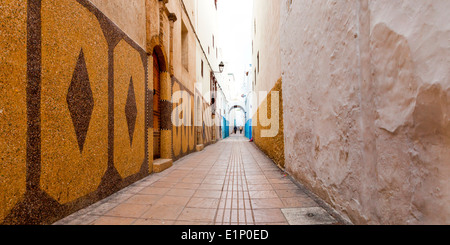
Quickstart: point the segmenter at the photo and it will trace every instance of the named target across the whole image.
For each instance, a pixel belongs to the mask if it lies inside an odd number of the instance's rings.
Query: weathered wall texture
[[[450,17],[447,12],[450,7],[448,0],[417,1],[383,0],[323,1],[301,0],[292,2],[287,0],[282,3],[281,18],[281,41],[283,76],[284,120],[286,132],[286,169],[353,222],[357,224],[450,224],[450,106],[449,102],[450,90]]]
[[[48,224],[113,193],[149,174],[150,170],[148,159],[146,116],[147,55],[143,49],[87,0],[25,0],[19,1],[1,1],[1,54],[0,85],[1,89],[0,128],[1,139],[0,186],[0,224]]]
[[[285,164],[284,147],[284,139],[283,110],[282,87],[282,83],[281,78],[275,85],[261,104],[257,111],[253,120],[256,120],[256,116],[258,116],[257,125],[252,128],[254,141],[257,146],[269,157],[281,168],[284,168]],[[278,133],[273,137],[263,137],[261,131],[269,131],[274,130],[278,127]],[[277,103],[273,103],[272,102],[272,92],[277,92],[278,94],[278,106],[270,106]],[[278,118],[277,122],[278,126],[274,125],[274,118]],[[259,116],[262,112],[264,111],[263,116]],[[277,117],[273,115],[279,115]]]

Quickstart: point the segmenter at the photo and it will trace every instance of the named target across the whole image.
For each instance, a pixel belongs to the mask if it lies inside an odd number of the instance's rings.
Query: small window
[[[182,43],[182,64],[187,71],[189,68],[189,50],[188,35],[188,31],[186,26],[184,22],[182,22],[182,31],[181,35]]]
[[[259,75],[260,67],[260,56],[258,51],[257,58],[257,71]]]
[[[201,62],[201,76],[204,77],[204,63],[202,59]]]

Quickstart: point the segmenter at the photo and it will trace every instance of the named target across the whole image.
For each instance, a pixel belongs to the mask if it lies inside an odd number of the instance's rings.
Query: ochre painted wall
[[[283,113],[283,108],[282,85],[282,81],[283,80],[279,79],[273,88],[266,97],[260,105],[253,119],[257,124],[253,129],[253,136],[255,144],[282,169],[285,165],[284,148],[284,136]],[[262,130],[270,130],[272,126],[276,128],[275,124],[266,127],[261,125],[269,125],[271,121],[270,119],[275,115],[279,115],[279,119],[277,122],[279,126],[278,134],[273,137],[264,137],[261,133]],[[279,97],[278,106],[273,107],[270,105],[277,103],[272,103],[272,92],[279,92]],[[262,108],[267,111],[267,116],[260,116]]]
[[[0,224],[48,224],[99,200],[144,177],[149,174],[146,117],[147,54],[144,50],[87,0],[23,0],[19,1],[1,1],[0,17],[1,21],[0,86],[0,137],[1,160],[0,165]]]
[[[103,36],[102,29],[95,16],[84,8],[76,1],[62,1],[48,0],[42,2],[41,13],[42,35],[40,119],[41,123],[41,149],[40,188],[61,204],[73,201],[95,190],[100,183],[103,174],[107,169],[108,149],[108,130],[106,126],[108,122],[108,49],[107,41]]]
[[[2,36],[0,40],[0,147],[0,223],[21,199],[26,191],[26,169],[27,127],[27,102],[26,98],[27,92],[27,68],[26,64],[27,60],[27,54],[26,50],[27,40],[27,1],[9,1],[1,0],[0,4],[2,8],[0,11],[0,28],[2,32]]]
[[[114,55],[115,77],[114,91],[115,97],[114,106],[114,113],[115,119],[114,128],[114,132],[122,132],[114,135],[114,162],[117,169],[123,179],[137,173],[146,159],[145,138],[146,127],[145,114],[145,68],[139,52],[122,40],[116,47]]]

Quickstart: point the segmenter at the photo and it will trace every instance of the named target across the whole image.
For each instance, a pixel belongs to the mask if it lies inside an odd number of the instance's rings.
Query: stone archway
[[[157,104],[160,114],[160,123],[159,127],[160,135],[159,150],[160,158],[153,158],[153,172],[160,172],[172,166],[173,152],[173,128],[171,118],[171,114],[173,110],[172,97],[172,79],[173,69],[171,63],[173,59],[173,25],[177,18],[175,14],[169,12],[166,5],[169,1],[146,0],[146,9],[149,10],[147,20],[156,20],[154,23],[147,22],[147,51],[150,55],[155,54],[157,62],[159,66],[159,100]],[[149,67],[152,68],[153,58],[149,59]],[[149,134],[149,142],[153,141],[153,135]],[[149,123],[149,127],[154,127],[153,123]],[[148,88],[153,88],[153,85],[149,84]],[[153,101],[152,96],[148,101]],[[148,114],[153,115],[153,110]],[[147,91],[152,95],[152,91]],[[148,77],[152,77],[151,73]],[[170,53],[170,60],[168,55]],[[151,150],[153,147],[149,147]]]
[[[228,112],[228,114],[231,113],[232,110],[237,109],[241,109],[245,114],[246,112],[246,111],[244,107],[240,105],[235,105],[233,106],[232,106]]]
[[[240,103],[234,103],[230,108],[228,111],[228,116],[229,114],[230,123],[234,123],[232,122],[232,119],[236,119],[234,120],[236,123],[237,117],[233,117],[233,113],[232,115],[233,110],[242,110],[243,114],[243,124],[238,127],[238,130],[241,126],[243,131],[244,129],[245,123],[247,120],[247,112],[244,107],[245,106],[238,104]],[[230,130],[234,131],[234,127]],[[238,125],[233,125],[236,126]],[[235,114],[234,116],[236,116]],[[234,133],[236,133],[235,131]]]

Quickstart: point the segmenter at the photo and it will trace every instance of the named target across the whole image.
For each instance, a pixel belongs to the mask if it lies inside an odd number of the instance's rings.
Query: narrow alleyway
[[[333,218],[302,190],[282,171],[258,149],[244,137],[234,135],[229,138],[206,148],[201,152],[194,153],[176,162],[172,168],[162,173],[154,174],[95,204],[55,223],[55,225],[268,225],[309,224],[334,224],[338,222]]]

